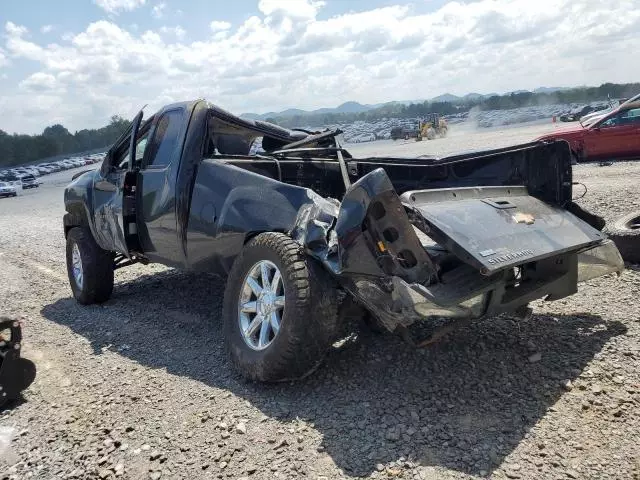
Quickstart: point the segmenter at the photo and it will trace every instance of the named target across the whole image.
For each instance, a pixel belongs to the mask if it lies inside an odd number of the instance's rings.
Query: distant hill
[[[437,96],[430,99],[398,100],[382,103],[370,105],[361,103],[354,101],[348,101],[336,107],[327,107],[309,111],[295,108],[291,108],[278,112],[268,112],[263,114],[251,113],[242,113],[243,118],[264,120],[268,118],[274,119],[285,118],[290,118],[296,116],[305,117],[323,115],[346,114],[357,114],[386,107],[390,107],[403,105],[420,104],[427,102],[448,102],[454,104],[464,104],[468,102],[477,102],[492,97],[502,95],[497,93],[490,93],[484,94],[473,92],[462,96],[446,93]],[[532,91],[528,90],[516,90],[506,93],[506,95],[521,93],[545,94],[568,91],[576,87],[538,87]]]
[[[270,118],[292,117],[298,115],[302,116],[326,114],[345,113],[358,113],[368,111],[383,105],[363,105],[354,101],[348,101],[334,108],[322,108],[310,111],[292,108],[278,112],[268,112],[263,114],[249,113],[245,113],[241,114],[241,117],[252,119],[264,120]]]
[[[443,94],[435,97],[430,100],[433,102],[457,102],[461,100],[462,98],[458,96],[447,93]]]
[[[554,92],[570,90],[570,89],[574,87],[539,87],[535,89],[534,88],[533,93],[554,93]]]

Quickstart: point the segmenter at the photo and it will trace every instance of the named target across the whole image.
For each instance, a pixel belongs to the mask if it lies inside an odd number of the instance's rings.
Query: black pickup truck
[[[82,304],[107,301],[113,291],[114,270],[136,262],[159,262],[175,268],[219,273],[228,276],[222,313],[227,347],[233,364],[248,378],[273,381],[303,377],[317,366],[345,323],[347,305],[365,310],[378,326],[401,333],[415,343],[412,323],[447,318],[453,323],[505,313],[522,316],[529,313],[528,303],[536,299],[555,300],[576,293],[578,282],[623,269],[617,248],[602,234],[603,220],[573,204],[571,155],[567,142],[536,143],[442,158],[353,158],[340,144],[339,129],[316,132],[284,129],[272,124],[241,119],[203,100],[168,105],[143,122],[142,111],[136,116],[127,132],[111,147],[100,169],[78,175],[65,190],[64,230],[67,241],[67,266],[73,296]]]

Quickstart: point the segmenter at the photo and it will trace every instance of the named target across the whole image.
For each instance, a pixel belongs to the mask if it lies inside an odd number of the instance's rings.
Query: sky
[[[395,100],[431,98],[444,93],[456,94],[502,92],[546,86],[598,85],[605,82],[640,82],[640,11],[637,0],[457,0],[416,0],[410,3],[388,0],[70,0],[60,1],[0,0],[0,129],[10,133],[40,133],[46,126],[61,123],[71,131],[104,126],[115,113],[130,118],[147,103],[150,111],[175,101],[203,98],[236,113],[277,111],[292,107],[310,109],[336,106],[346,101],[374,104]]]

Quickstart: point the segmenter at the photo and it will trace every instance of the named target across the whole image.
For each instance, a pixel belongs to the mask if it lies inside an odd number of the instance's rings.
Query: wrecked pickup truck
[[[82,304],[106,301],[112,293],[114,270],[138,262],[156,262],[183,269],[227,274],[223,311],[225,340],[232,363],[249,379],[273,381],[303,377],[317,366],[340,332],[344,303],[367,310],[378,326],[404,334],[413,322],[448,319],[455,323],[500,314],[529,315],[528,303],[536,299],[556,300],[575,293],[579,282],[624,268],[616,247],[601,232],[603,221],[572,203],[571,153],[566,142],[537,143],[442,158],[353,158],[340,144],[339,129],[316,132],[284,129],[273,124],[242,119],[201,100],[167,106],[143,122],[142,111],[108,153],[100,169],[78,175],[65,190],[64,230],[67,241],[68,274],[74,297]],[[412,332],[404,337],[418,344]]]

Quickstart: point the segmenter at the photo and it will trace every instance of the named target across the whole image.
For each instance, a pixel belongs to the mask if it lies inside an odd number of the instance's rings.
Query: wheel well
[[[245,236],[243,244],[245,245],[251,240],[259,235],[263,233],[267,233],[272,232],[287,234],[287,232],[283,230],[271,230],[267,231],[256,231],[248,232]]]

